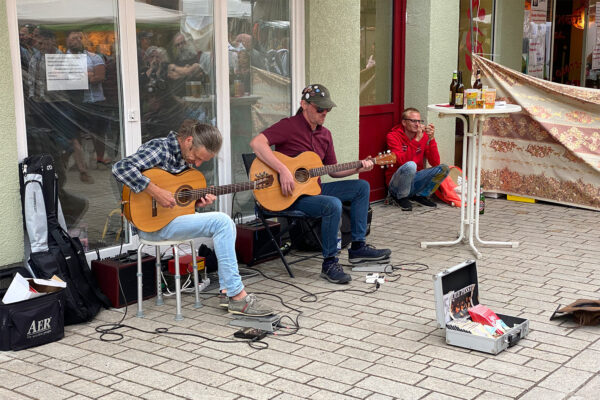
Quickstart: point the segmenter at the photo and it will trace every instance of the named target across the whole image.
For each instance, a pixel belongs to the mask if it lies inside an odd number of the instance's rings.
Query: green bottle
[[[485,208],[485,197],[483,192],[483,188],[481,185],[480,190],[480,199],[479,210],[479,214],[484,214]]]

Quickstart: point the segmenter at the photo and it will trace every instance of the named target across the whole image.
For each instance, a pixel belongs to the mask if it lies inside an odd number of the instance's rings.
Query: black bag
[[[218,261],[216,255],[213,250],[204,244],[202,244],[198,249],[198,256],[205,257],[205,266],[207,273],[212,273],[218,271]]]
[[[29,265],[36,276],[45,279],[49,279],[55,274],[68,284],[65,293],[65,325],[74,324],[91,320],[99,311],[102,306],[106,308],[110,307],[110,301],[100,290],[89,268],[83,247],[78,238],[71,238],[62,228],[58,227],[50,232],[49,250],[31,253],[29,261]]]
[[[290,234],[292,245],[300,250],[309,251],[321,251],[322,249],[319,243],[314,238],[306,221],[302,220],[294,227],[290,230]],[[344,248],[350,244],[352,240],[351,229],[351,206],[350,202],[343,202],[342,207],[341,226],[340,231],[342,236],[341,247]],[[321,219],[310,219],[310,223],[313,225],[316,235],[321,239]],[[372,217],[372,208],[369,206],[367,218],[367,227],[366,236],[370,235],[370,228]]]
[[[20,176],[23,211],[25,226],[31,245],[31,252],[28,264],[37,278],[49,279],[55,274],[68,284],[64,294],[65,302],[65,324],[74,324],[90,320],[97,314],[101,306],[108,308],[110,304],[109,300],[100,290],[90,271],[82,245],[78,238],[71,238],[67,233],[58,198],[58,179],[54,167],[54,161],[49,154],[41,154],[26,158],[20,165]]]
[[[38,297],[10,304],[0,304],[0,350],[5,351],[11,350],[16,351],[56,341],[64,337],[64,298],[65,288],[61,290]]]

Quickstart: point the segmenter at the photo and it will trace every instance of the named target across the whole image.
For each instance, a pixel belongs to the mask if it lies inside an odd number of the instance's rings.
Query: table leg
[[[477,182],[476,191],[477,189],[476,197],[475,220],[475,240],[480,243],[484,245],[491,246],[509,246],[513,248],[518,248],[519,242],[488,241],[482,240],[479,235],[479,211],[480,201],[481,175],[481,160],[482,134],[482,130],[481,126],[475,131],[477,132],[476,141],[477,139]],[[479,122],[482,125],[485,119],[486,118],[482,116]]]
[[[461,184],[461,199],[460,222],[459,231],[457,239],[450,241],[428,242],[421,242],[421,248],[426,248],[429,246],[451,246],[459,243],[465,239],[465,216],[466,194],[466,179],[464,179],[464,171],[466,171],[466,160],[467,148],[468,136],[464,136],[467,140],[463,140],[463,157],[462,164],[463,178]],[[439,114],[440,118],[448,117],[461,118],[466,127],[469,127],[469,121],[462,115],[455,115]]]

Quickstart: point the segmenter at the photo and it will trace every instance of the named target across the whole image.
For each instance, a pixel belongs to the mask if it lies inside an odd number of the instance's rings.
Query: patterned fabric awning
[[[478,56],[474,56],[474,69],[481,68],[483,85],[497,89],[497,99],[520,105],[524,111],[502,118],[487,119],[484,126],[482,168],[482,181],[485,191],[505,193],[600,210],[600,90],[570,86],[546,81],[517,72]]]

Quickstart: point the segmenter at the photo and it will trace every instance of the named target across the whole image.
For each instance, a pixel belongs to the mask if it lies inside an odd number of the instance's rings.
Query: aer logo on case
[[[52,329],[50,324],[53,317],[51,317],[39,320],[33,320],[27,333],[27,338],[31,338],[43,335],[51,332]]]

